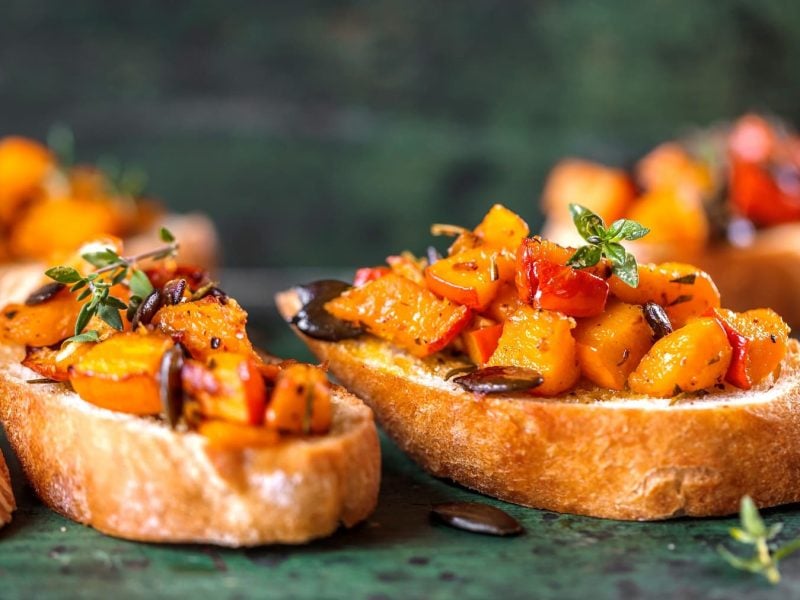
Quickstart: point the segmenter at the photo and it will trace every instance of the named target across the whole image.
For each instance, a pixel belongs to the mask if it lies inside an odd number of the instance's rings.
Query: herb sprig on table
[[[98,269],[84,277],[77,269],[67,266],[58,266],[47,270],[45,274],[57,282],[70,286],[70,292],[77,292],[82,290],[78,297],[78,301],[84,301],[75,323],[74,335],[65,342],[91,342],[99,340],[99,333],[95,330],[85,330],[92,317],[96,316],[116,330],[122,331],[123,325],[119,310],[134,310],[154,290],[146,274],[136,267],[137,263],[146,259],[157,260],[175,256],[180,246],[171,231],[161,227],[160,238],[166,245],[148,252],[129,257],[122,257],[112,250],[108,249],[85,253],[80,256]],[[132,293],[128,304],[111,294],[111,287],[122,283],[126,283]]]
[[[743,544],[753,546],[754,551],[752,556],[747,558],[734,554],[722,545],[718,545],[718,551],[729,564],[738,569],[762,575],[772,584],[777,584],[780,580],[780,573],[778,569],[779,561],[800,549],[800,538],[796,539],[774,549],[770,549],[770,542],[782,531],[783,523],[776,523],[767,527],[759,513],[755,504],[749,496],[744,496],[741,501],[740,514],[741,527],[730,528],[730,534],[733,539]]]
[[[610,262],[613,273],[629,286],[637,287],[639,282],[638,267],[635,257],[625,249],[620,242],[624,240],[630,241],[639,240],[651,231],[635,221],[627,219],[619,219],[607,227],[601,217],[587,208],[577,204],[570,204],[569,209],[578,232],[588,244],[578,248],[568,261],[568,266],[579,269],[594,266],[604,257]]]

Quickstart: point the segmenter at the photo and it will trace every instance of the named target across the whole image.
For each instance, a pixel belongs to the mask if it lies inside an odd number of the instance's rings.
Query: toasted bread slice
[[[559,398],[481,396],[469,393],[444,378],[447,372],[464,364],[440,354],[421,360],[370,335],[334,343],[312,339],[298,332],[301,338],[340,381],[372,407],[380,424],[397,443],[429,472],[506,501],[554,511],[625,520],[656,520],[682,516],[710,516],[736,513],[742,496],[749,493],[761,507],[800,501],[800,345],[792,340],[779,378],[751,390],[711,394],[706,397],[680,400],[645,398],[586,387]],[[287,321],[300,309],[300,301],[293,290],[277,295],[278,308]]]
[[[780,314],[793,330],[800,330],[800,304],[795,300],[800,294],[800,223],[792,223],[767,228],[756,232],[751,244],[741,247],[720,243],[706,247],[699,247],[686,244],[660,244],[650,243],[646,239],[629,244],[630,249],[640,262],[655,262],[676,261],[694,264],[711,275],[720,292],[723,305],[738,312],[760,307],[768,306]],[[543,230],[543,237],[567,245],[580,245],[584,243],[571,222],[549,219]]]
[[[375,507],[380,477],[380,449],[370,408],[339,387],[332,396],[333,418],[331,431],[323,436],[285,438],[273,446],[235,450],[213,449],[206,438],[196,433],[173,431],[160,420],[138,417],[98,408],[82,400],[64,384],[28,384],[38,375],[19,364],[23,349],[0,346],[0,418],[28,479],[40,498],[55,511],[110,535],[149,542],[204,542],[230,546],[248,546],[272,543],[300,543],[332,533],[340,524],[351,526],[366,518]]]

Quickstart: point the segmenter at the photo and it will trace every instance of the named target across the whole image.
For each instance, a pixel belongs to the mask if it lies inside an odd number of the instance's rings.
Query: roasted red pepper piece
[[[588,272],[557,264],[547,260],[540,259],[535,261],[517,280],[518,290],[521,299],[536,308],[558,311],[569,316],[578,317],[594,316],[603,312],[609,292],[609,285],[605,280]]]

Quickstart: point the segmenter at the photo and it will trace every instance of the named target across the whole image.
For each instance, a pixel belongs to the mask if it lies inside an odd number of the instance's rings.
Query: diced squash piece
[[[489,359],[495,350],[503,330],[503,324],[500,323],[467,330],[462,334],[464,346],[468,355],[473,362],[480,366],[484,365]]]
[[[481,249],[473,249],[439,260],[425,269],[425,281],[429,290],[442,297],[474,309],[481,310],[487,306],[494,298],[501,283],[494,254]]]
[[[29,208],[11,231],[10,240],[10,249],[16,256],[37,258],[46,260],[59,251],[74,249],[84,242],[103,233],[117,234],[120,230],[120,221],[116,208],[112,203],[99,201],[68,198],[54,198],[37,202]]]
[[[713,175],[708,165],[701,161],[693,159],[680,144],[673,142],[668,142],[658,146],[645,156],[637,165],[637,179],[641,186],[647,190],[666,188],[675,188],[697,193],[704,197],[713,191],[714,184]]]
[[[95,345],[80,358],[70,369],[70,381],[74,389],[84,400],[101,407],[121,412],[144,415],[159,413],[162,409],[158,378],[159,369],[164,353],[175,344],[169,337],[156,333],[141,334],[131,332],[116,335]]]
[[[276,430],[261,426],[255,426],[219,420],[205,420],[198,425],[198,433],[207,438],[209,446],[215,449],[227,451],[234,450],[243,450],[251,448],[274,446],[280,441],[280,435]]]
[[[206,365],[194,360],[187,361],[182,369],[181,378],[184,391],[198,400],[200,411],[204,417],[252,425],[261,425],[264,420],[267,396],[266,387],[257,362],[250,355],[227,352],[214,353]]]
[[[55,160],[51,152],[44,146],[32,140],[14,136],[9,136],[0,140],[0,223],[10,223],[19,207],[39,191],[47,174],[54,168]]]
[[[92,348],[94,344],[90,343],[71,342],[60,349],[56,347],[26,347],[26,355],[22,362],[23,365],[35,371],[43,377],[57,381],[64,382],[69,380],[69,367],[76,364],[78,360]]]
[[[664,263],[659,265],[651,264],[639,265],[639,285],[635,288],[629,286],[613,275],[609,280],[611,293],[624,302],[631,304],[644,304],[649,301],[654,302],[662,306],[676,329],[685,325],[690,318],[702,315],[711,308],[720,307],[720,295],[716,286],[708,274],[692,265],[680,263]]]
[[[430,291],[397,274],[390,274],[368,283],[361,287],[351,289],[325,304],[326,310],[336,317],[348,321],[361,323],[374,335],[394,343],[417,356],[427,356],[442,349],[459,334],[469,322],[472,314],[468,308],[437,297]]]
[[[555,396],[573,387],[580,376],[576,355],[576,344],[571,332],[575,324],[574,320],[559,313],[524,306],[519,309],[506,321],[496,349],[486,366],[516,366],[536,370],[543,378],[544,382],[533,391],[536,395]]]
[[[503,281],[495,297],[483,312],[487,317],[500,322],[504,321],[520,307],[524,304],[520,298],[514,283]]]
[[[653,190],[640,197],[630,208],[628,217],[651,231],[642,243],[651,244],[669,244],[675,246],[685,255],[700,251],[705,245],[709,235],[709,226],[699,191],[688,187],[661,187]]]
[[[324,434],[331,428],[332,408],[330,397],[330,387],[325,372],[316,366],[298,363],[285,367],[278,375],[266,415],[267,425],[283,432],[300,434],[305,433]]]
[[[376,267],[366,267],[360,268],[356,271],[353,282],[353,287],[358,287],[375,279],[377,279],[393,271],[388,267],[378,266]]]
[[[387,262],[392,272],[409,280],[419,285],[424,286],[424,272],[425,262],[415,257],[409,252],[404,252],[400,255],[395,255],[387,257]]]
[[[474,234],[482,240],[484,244],[492,248],[509,250],[513,252],[530,232],[528,224],[518,215],[500,204],[494,204],[474,231]]]
[[[576,340],[577,357],[583,375],[598,386],[620,391],[625,388],[628,377],[653,344],[653,332],[645,320],[641,306],[629,304],[618,301],[610,301],[604,313],[596,316],[579,320],[573,334]]]
[[[564,159],[552,169],[545,185],[542,202],[545,213],[557,219],[561,216],[568,218],[568,205],[573,203],[582,205],[597,214],[608,224],[624,216],[629,206],[636,196],[635,188],[630,178],[624,171],[607,167],[588,161],[576,159]]]
[[[789,333],[789,328],[779,315],[770,309],[756,309],[740,313],[724,309],[716,309],[716,315],[719,316],[730,340],[737,334],[742,338],[734,347],[734,353],[727,376],[729,382],[743,389],[749,389],[769,375],[776,374],[786,353]]]
[[[246,334],[247,314],[232,297],[223,299],[212,296],[207,296],[200,300],[161,307],[151,321],[160,330],[185,346],[193,358],[205,362],[214,354],[220,352],[231,352],[239,354],[256,355]]]
[[[32,306],[28,306],[24,304],[10,304],[5,307],[0,314],[0,337],[3,341],[14,344],[39,347],[53,345],[73,335],[75,322],[82,306],[68,289],[64,288],[49,300]]]
[[[731,360],[732,350],[725,331],[717,319],[712,317],[702,317],[693,320],[657,341],[642,359],[636,369],[630,376],[628,382],[633,392],[655,397],[671,397],[683,392],[690,392],[704,389],[723,382]]]

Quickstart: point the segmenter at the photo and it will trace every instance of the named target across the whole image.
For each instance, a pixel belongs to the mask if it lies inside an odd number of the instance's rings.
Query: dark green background
[[[573,2],[424,1],[162,2],[13,0],[2,2],[0,21],[0,131],[43,136],[52,122],[70,123],[79,138],[78,156],[89,161],[107,153],[144,166],[151,175],[150,190],[178,210],[208,210],[222,229],[228,266],[372,264],[404,246],[421,251],[427,244],[430,221],[474,223],[491,201],[507,203],[538,225],[536,199],[549,165],[566,153],[598,157],[621,165],[658,141],[690,127],[732,117],[750,108],[768,110],[800,123],[800,3],[787,0],[704,2],[686,0]]]

